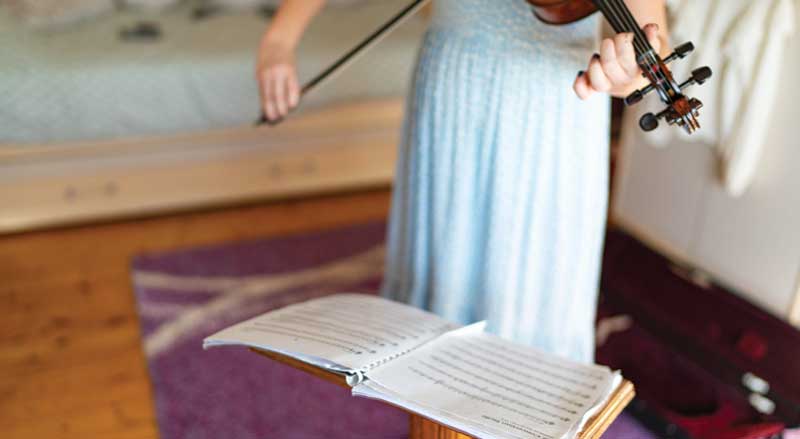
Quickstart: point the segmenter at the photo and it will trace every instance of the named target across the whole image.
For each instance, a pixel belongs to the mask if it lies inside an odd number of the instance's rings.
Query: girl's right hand
[[[276,121],[285,117],[289,111],[298,105],[300,96],[300,89],[297,76],[294,49],[286,44],[270,41],[264,37],[259,52],[257,74],[261,98],[262,110],[269,121]]]

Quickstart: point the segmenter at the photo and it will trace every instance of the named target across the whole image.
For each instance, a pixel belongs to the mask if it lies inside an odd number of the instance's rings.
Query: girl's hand
[[[262,41],[259,53],[257,69],[257,76],[261,97],[262,108],[267,118],[271,121],[276,121],[286,116],[290,110],[298,105],[300,96],[300,89],[297,76],[294,49],[287,44],[279,42],[271,41],[265,37]]]
[[[636,56],[632,42],[633,38],[633,33],[621,33],[612,38],[603,39],[601,46],[600,53],[593,56],[589,63],[587,70],[580,72],[573,85],[574,90],[579,98],[585,100],[596,92],[607,93],[615,97],[624,97],[647,83],[636,61]],[[658,25],[650,23],[643,28],[645,34],[656,53],[660,52],[662,45]]]

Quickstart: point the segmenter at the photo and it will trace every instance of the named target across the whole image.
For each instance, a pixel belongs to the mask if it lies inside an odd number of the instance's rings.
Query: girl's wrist
[[[275,31],[268,31],[265,35],[263,39],[263,46],[279,47],[285,50],[294,50],[299,42],[297,38],[293,38],[285,32]]]

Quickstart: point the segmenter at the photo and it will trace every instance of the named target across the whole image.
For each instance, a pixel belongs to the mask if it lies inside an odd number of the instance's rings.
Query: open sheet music
[[[203,346],[242,345],[274,352],[347,376],[354,395],[382,400],[478,438],[549,439],[576,437],[591,417],[603,408],[622,381],[620,374],[602,366],[581,364],[543,353],[529,347],[509,342],[484,332],[482,324],[461,327],[424,311],[373,296],[354,294],[343,294],[314,300],[280,309],[230,327],[206,339]]]

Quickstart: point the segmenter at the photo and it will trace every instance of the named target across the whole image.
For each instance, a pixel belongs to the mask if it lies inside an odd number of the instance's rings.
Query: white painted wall
[[[712,152],[709,146],[678,141],[661,150],[648,144],[647,135],[639,131],[636,124],[641,109],[629,111],[625,121],[625,133],[612,214],[618,223],[673,257],[688,262],[772,313],[800,325],[800,304],[797,297],[800,278],[800,110],[800,35],[795,35],[790,42],[781,77],[781,92],[773,112],[770,131],[755,180],[743,196],[736,198],[727,195],[715,175]]]

